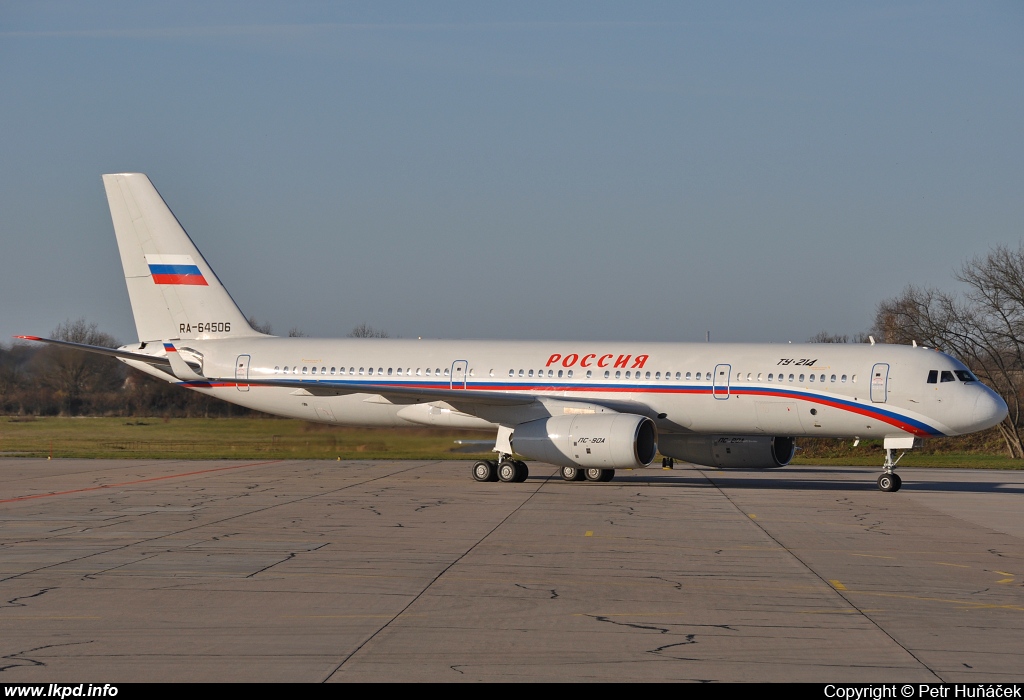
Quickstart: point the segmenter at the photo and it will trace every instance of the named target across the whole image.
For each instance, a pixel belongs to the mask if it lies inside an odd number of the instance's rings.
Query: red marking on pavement
[[[277,463],[283,460],[272,460],[269,461],[209,469],[149,478],[126,482],[122,482],[64,491],[23,496],[0,500],[0,503],[8,503],[48,497],[72,494],[134,485],[143,483],[190,476],[249,467],[260,466]]]

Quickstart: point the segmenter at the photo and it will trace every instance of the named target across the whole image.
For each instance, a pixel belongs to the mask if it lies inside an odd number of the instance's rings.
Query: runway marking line
[[[22,496],[0,500],[0,504],[16,502],[58,496],[129,486],[145,483],[204,474],[250,467],[261,466],[280,462],[284,460],[273,460],[268,461],[208,469],[136,480],[63,491]]]
[[[829,580],[830,585],[836,590],[842,591],[847,590],[845,586],[838,580]]]
[[[587,537],[592,537],[593,535],[593,531],[586,531],[584,536]]]
[[[971,568],[970,566],[945,562],[936,562],[937,564],[942,565],[961,568]]]
[[[855,556],[869,558],[874,558],[887,559],[892,560],[897,558],[893,556],[873,555],[855,553],[851,553],[851,556]]]

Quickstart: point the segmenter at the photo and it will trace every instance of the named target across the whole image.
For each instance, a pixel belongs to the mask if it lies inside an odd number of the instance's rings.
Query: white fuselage
[[[962,381],[965,365],[942,353],[925,348],[876,344],[769,344],[515,341],[370,339],[249,338],[231,339],[193,339],[177,341],[180,356],[216,382],[181,382],[146,364],[128,361],[134,367],[230,402],[272,414],[328,423],[367,426],[423,426],[482,429],[515,425],[556,413],[570,412],[565,403],[592,403],[653,418],[662,434],[778,435],[865,438],[958,435],[992,426],[1005,416],[1005,405],[995,393],[978,381]],[[541,400],[533,405],[453,407],[442,400],[394,402],[373,392],[319,397],[293,385],[297,381],[314,386],[355,383],[530,395]],[[246,384],[246,380],[283,380],[293,382],[289,387]]]

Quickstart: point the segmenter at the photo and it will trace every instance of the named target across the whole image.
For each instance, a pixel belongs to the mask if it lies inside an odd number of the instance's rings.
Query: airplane
[[[556,465],[564,481],[611,481],[617,469],[649,468],[660,451],[664,468],[678,460],[711,467],[775,468],[787,465],[795,454],[797,437],[882,439],[886,457],[876,486],[891,493],[901,488],[893,452],[910,450],[920,438],[960,435],[993,427],[1007,416],[1007,404],[957,359],[931,348],[879,344],[788,344],[380,339],[323,339],[274,337],[254,330],[145,174],[123,173],[102,175],[139,340],[115,349],[26,335],[19,338],[107,355],[168,382],[262,412],[323,423],[365,426],[428,426],[495,431],[494,459],[475,462],[470,473],[477,482],[523,482],[530,471],[520,457]]]

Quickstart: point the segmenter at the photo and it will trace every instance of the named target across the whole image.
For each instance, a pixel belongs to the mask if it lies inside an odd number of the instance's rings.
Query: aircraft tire
[[[604,469],[600,479],[601,482],[610,482],[614,477],[615,473],[615,469]]]
[[[492,482],[497,481],[497,472],[496,463],[485,460],[476,462],[473,466],[472,471],[473,479],[479,482]]]
[[[563,480],[571,482],[583,480],[585,477],[583,470],[576,467],[569,467],[565,466],[560,468],[560,473]]]
[[[602,480],[605,470],[598,468],[588,468],[584,470],[585,479],[588,481],[595,482],[603,481]]]
[[[526,463],[518,460],[515,461],[516,471],[516,475],[513,480],[514,483],[520,483],[525,482],[529,475],[529,470]]]
[[[497,472],[498,480],[505,483],[514,483],[521,471],[514,460],[506,460],[498,463]]]
[[[893,492],[898,491],[902,484],[901,483],[901,478],[894,474],[881,474],[876,481],[879,489],[884,492]]]

